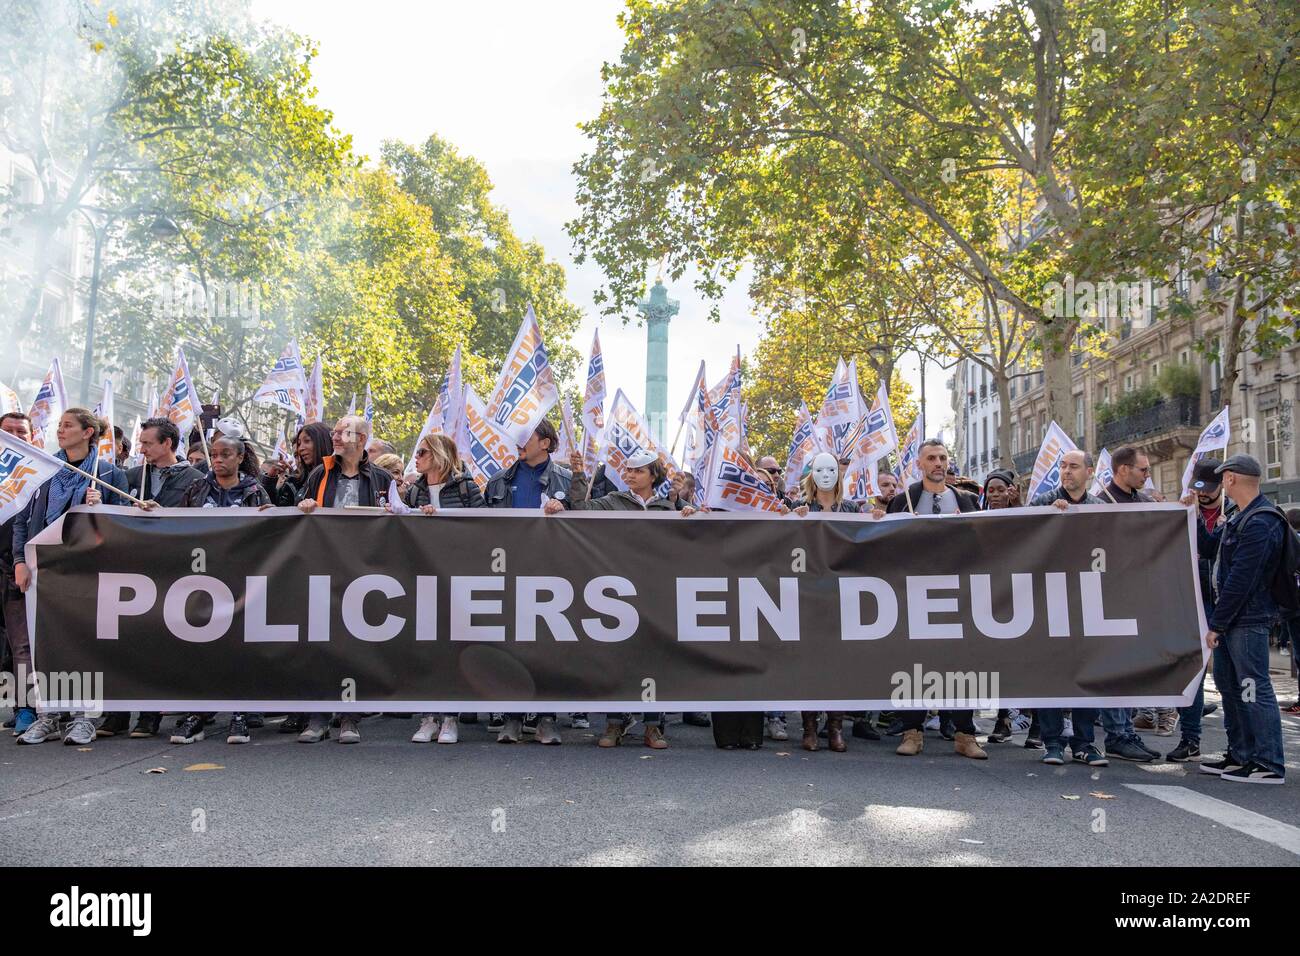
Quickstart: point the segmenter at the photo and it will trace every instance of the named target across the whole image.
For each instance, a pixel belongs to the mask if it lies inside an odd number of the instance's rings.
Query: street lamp
[[[156,211],[133,207],[107,212],[102,227],[98,227],[86,207],[76,207],[90,226],[94,239],[94,250],[91,282],[87,312],[85,344],[80,392],[80,404],[85,407],[89,401],[90,387],[93,374],[95,326],[102,259],[102,248],[107,231],[112,222],[121,217],[155,213],[155,218],[149,227],[150,235],[159,240],[171,239],[180,234],[180,229],[173,219]]]

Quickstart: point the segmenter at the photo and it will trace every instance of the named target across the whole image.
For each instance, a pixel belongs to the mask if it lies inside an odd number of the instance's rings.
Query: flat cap
[[[1228,472],[1249,476],[1258,477],[1262,475],[1261,467],[1257,459],[1247,454],[1237,454],[1230,457],[1222,464],[1217,467],[1216,474]]]

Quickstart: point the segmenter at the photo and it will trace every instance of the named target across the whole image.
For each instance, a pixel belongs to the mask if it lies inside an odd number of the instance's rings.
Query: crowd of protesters
[[[108,426],[86,409],[72,408],[58,419],[58,457],[79,470],[65,469],[47,482],[24,510],[0,528],[0,601],[5,629],[3,669],[32,671],[24,597],[31,580],[23,549],[28,541],[75,505],[126,504],[131,496],[144,508],[295,507],[308,516],[321,509],[356,507],[436,513],[461,508],[527,508],[554,517],[569,511],[633,511],[693,513],[694,476],[679,472],[670,482],[659,458],[646,452],[628,459],[621,490],[598,468],[588,477],[579,453],[559,462],[557,430],[544,419],[519,451],[519,460],[479,490],[448,436],[425,436],[417,445],[411,474],[390,444],[374,437],[364,416],[346,415],[331,429],[317,422],[301,426],[292,442],[292,460],[260,462],[240,422],[222,418],[207,436],[194,435],[185,458],[178,428],[165,417],[143,421],[138,442],[139,466],[123,470],[130,443],[116,431],[116,461],[101,460],[96,450]],[[1260,492],[1261,465],[1249,455],[1202,460],[1196,464],[1185,505],[1195,511],[1201,592],[1216,686],[1221,696],[1229,750],[1213,760],[1201,754],[1202,717],[1210,710],[1202,685],[1186,708],[1001,709],[982,746],[973,710],[801,713],[803,749],[846,752],[845,724],[855,739],[901,738],[895,753],[912,757],[923,752],[926,730],[936,731],[967,759],[988,759],[988,744],[1004,744],[1020,733],[1046,765],[1106,766],[1109,760],[1199,762],[1201,771],[1239,782],[1283,783],[1285,771],[1280,712],[1269,673],[1270,631],[1280,627],[1289,639],[1295,621],[1285,620],[1271,587],[1300,523],[1300,512],[1283,513]],[[799,477],[797,497],[784,496],[785,470],[771,455],[758,460],[756,470],[779,494],[785,515],[825,512],[932,516],[1021,507],[1020,483],[1009,469],[990,472],[981,486],[956,474],[942,441],[923,441],[917,458],[921,478],[905,486],[891,473],[880,474],[874,499],[857,503],[843,497],[847,459],[817,453]],[[1123,447],[1112,454],[1112,480],[1093,495],[1094,462],[1088,451],[1069,451],[1060,460],[1060,486],[1027,502],[1033,507],[1123,506],[1147,501],[1148,457],[1135,447]],[[84,746],[98,737],[156,738],[162,732],[159,713],[106,714],[97,725],[88,714],[41,713],[20,706],[8,724],[22,745],[57,740]],[[306,744],[326,740],[336,728],[339,743],[360,742],[358,714],[288,714],[278,728]],[[531,736],[542,744],[561,744],[558,714],[487,714],[486,728],[505,744]],[[667,748],[666,713],[609,714],[597,745],[617,747],[639,722],[645,747]],[[415,742],[457,743],[463,724],[478,723],[480,714],[416,714]],[[180,714],[169,736],[174,744],[201,741],[215,714]],[[758,747],[762,737],[788,740],[785,713],[754,715],[763,731],[738,738],[741,746]],[[231,714],[226,741],[247,744],[265,715]],[[0,429],[30,443],[31,421],[12,411],[0,417]],[[1176,746],[1161,754],[1138,731],[1179,738]],[[690,713],[687,724],[721,724],[729,716]],[[570,727],[587,728],[589,714],[570,714]],[[738,745],[716,732],[719,746]],[[1299,701],[1284,708],[1300,715]]]

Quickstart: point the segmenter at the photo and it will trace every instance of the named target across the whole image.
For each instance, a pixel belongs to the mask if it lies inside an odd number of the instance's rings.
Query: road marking
[[[1124,784],[1129,788],[1276,846],[1300,856],[1300,828],[1286,824],[1272,818],[1184,787],[1136,784]]]

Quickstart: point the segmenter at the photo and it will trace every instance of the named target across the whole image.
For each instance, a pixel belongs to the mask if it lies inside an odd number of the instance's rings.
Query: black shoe
[[[458,722],[462,724],[473,724],[478,723],[478,712],[466,712],[458,714]]]
[[[1234,782],[1262,784],[1282,784],[1286,781],[1283,776],[1265,768],[1254,761],[1250,761],[1245,766],[1223,772],[1219,779]]]
[[[1183,740],[1175,749],[1166,754],[1166,760],[1176,762],[1199,761],[1202,755],[1198,743]]]
[[[902,718],[895,718],[886,729],[885,736],[901,736],[906,728]]]
[[[170,737],[170,742],[174,744],[190,744],[204,739],[204,727],[205,721],[201,715],[191,715],[183,718]]]
[[[1226,754],[1218,760],[1201,760],[1201,773],[1221,774],[1231,770],[1239,770],[1245,765],[1231,754]]]
[[[1024,745],[1024,749],[1031,749],[1040,750],[1044,749],[1044,743],[1041,736],[1037,736],[1031,732],[1027,738]]]
[[[536,734],[539,720],[539,714],[535,713],[525,713],[522,724],[522,731],[527,734]]]
[[[851,734],[854,738],[870,740],[881,740],[881,735],[868,719],[854,719],[852,723]]]
[[[955,724],[950,720],[942,720],[940,723],[940,735],[946,740],[951,741],[955,739]]]
[[[13,729],[16,725],[16,716],[12,716],[3,723],[3,728],[8,729]]]
[[[258,713],[250,713],[246,715],[246,724],[249,729],[256,729],[263,728],[265,724],[265,719],[264,714]]]
[[[1205,716],[1215,712],[1219,709],[1219,705],[1214,702],[1208,702],[1204,704],[1202,715]]]
[[[242,715],[233,715],[229,727],[228,735],[226,740],[227,744],[244,744],[249,743],[251,739],[249,729],[250,731],[248,720]]]
[[[282,734],[295,734],[299,733],[306,727],[308,715],[301,713],[291,713],[283,720],[277,731]]]
[[[693,726],[704,727],[711,727],[711,719],[709,713],[705,712],[690,712],[683,714],[683,723]]]
[[[143,738],[149,738],[157,735],[161,720],[161,715],[157,713],[141,713],[134,728],[130,731],[130,737],[138,739]]]
[[[109,737],[126,734],[130,727],[130,713],[113,712],[106,715],[101,723],[96,729],[96,737]]]
[[[1003,719],[996,722],[994,729],[988,736],[989,743],[998,743],[1003,742],[1008,739],[1013,735],[1013,729],[1009,720]]]
[[[338,714],[334,714],[330,721],[330,727],[336,729],[340,727],[342,717]],[[353,715],[358,717],[362,715],[360,715]]]
[[[1153,758],[1158,758],[1162,756],[1160,752],[1147,745],[1137,734],[1134,734],[1131,739],[1136,745],[1148,753],[1152,755]]]
[[[505,727],[505,715],[502,713],[490,713],[486,729],[490,732],[499,732]]]

